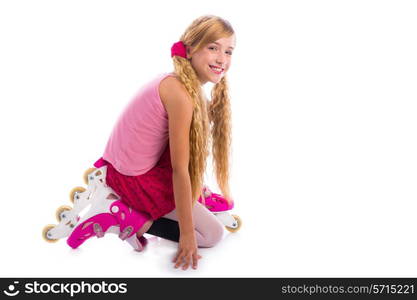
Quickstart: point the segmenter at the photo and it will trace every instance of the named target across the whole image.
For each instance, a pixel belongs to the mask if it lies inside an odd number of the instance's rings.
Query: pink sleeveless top
[[[168,115],[162,103],[159,93],[159,85],[162,80],[170,75],[174,77],[174,73],[162,73],[142,87],[139,91],[128,104],[115,125],[108,141],[103,155],[103,159],[111,163],[115,169],[123,175],[134,176],[144,174],[156,165],[167,145],[169,136],[168,127]]]

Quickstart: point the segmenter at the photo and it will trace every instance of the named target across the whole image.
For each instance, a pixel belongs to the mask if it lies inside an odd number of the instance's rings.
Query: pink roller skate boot
[[[235,232],[240,229],[242,222],[239,216],[230,214],[229,211],[233,209],[234,205],[234,202],[228,203],[225,197],[219,194],[212,192],[207,186],[203,186],[203,191],[204,201],[200,195],[198,201],[214,214],[225,227],[229,232]]]
[[[118,224],[117,218],[111,214],[107,213],[101,213],[90,218],[78,225],[71,234],[67,240],[67,244],[74,249],[78,248],[82,244],[88,239],[93,236],[102,237],[109,227],[114,226]]]
[[[148,242],[144,236],[139,237],[138,238],[136,234],[145,223],[151,219],[146,213],[136,211],[129,207],[124,203],[120,200],[113,203],[110,207],[110,210],[117,220],[118,224],[120,224],[120,231],[119,238],[123,240],[127,240],[134,248],[137,251],[142,251]]]
[[[88,239],[94,236],[103,237],[108,229],[113,226],[119,227],[117,230],[120,239],[128,241],[136,251],[142,251],[148,242],[144,236],[137,237],[136,233],[150,218],[144,213],[135,211],[129,207],[120,200],[116,200],[111,204],[109,213],[101,213],[91,217],[77,226],[67,240],[67,244],[74,249],[77,248]]]
[[[198,200],[198,201],[206,206],[210,211],[215,212],[220,212],[227,211],[233,209],[234,205],[234,203],[233,202],[229,204],[226,199],[222,195],[215,193],[214,193],[206,186],[203,187],[204,202],[200,196]]]

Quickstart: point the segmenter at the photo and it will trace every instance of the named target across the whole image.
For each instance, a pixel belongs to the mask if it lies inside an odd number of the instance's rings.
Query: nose
[[[216,63],[224,67],[225,61],[226,61],[225,56],[225,54],[224,53],[220,53],[217,57],[216,59]]]

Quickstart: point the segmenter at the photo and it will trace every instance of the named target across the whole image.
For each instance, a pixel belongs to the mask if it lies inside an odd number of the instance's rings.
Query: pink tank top
[[[115,125],[108,141],[103,155],[103,159],[111,163],[115,169],[123,175],[134,176],[144,174],[156,165],[167,145],[169,136],[168,127],[168,115],[162,103],[159,93],[159,85],[162,80],[170,75],[175,76],[173,73],[162,73],[142,87],[139,91],[128,104]]]

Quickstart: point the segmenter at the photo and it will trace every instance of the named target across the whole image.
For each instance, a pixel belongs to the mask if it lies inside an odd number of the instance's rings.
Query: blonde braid
[[[226,75],[212,88],[212,100],[209,106],[209,118],[211,126],[212,148],[214,167],[216,178],[222,193],[230,202],[231,199],[229,185],[229,165],[231,146],[231,108]]]
[[[175,73],[176,73],[191,97],[193,104],[193,115],[190,128],[190,154],[189,171],[192,188],[192,198],[195,202],[201,194],[204,183],[204,175],[208,153],[208,142],[209,130],[207,106],[206,101],[203,96],[201,85],[195,72],[189,61],[187,59],[176,56],[173,58],[174,62]]]

